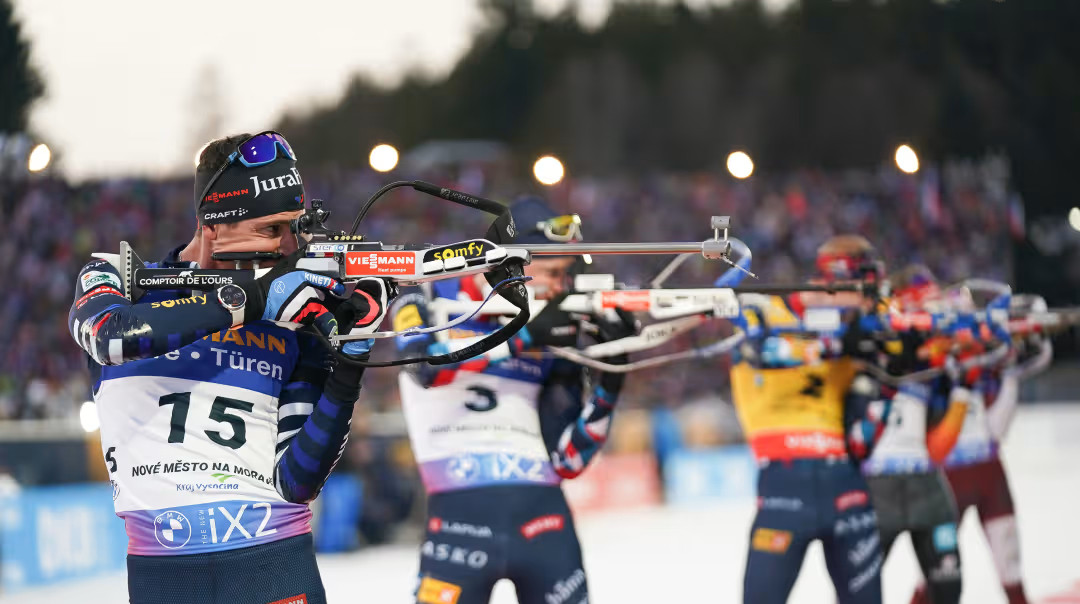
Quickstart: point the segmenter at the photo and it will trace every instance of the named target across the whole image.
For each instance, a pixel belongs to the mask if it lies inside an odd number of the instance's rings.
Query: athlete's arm
[[[927,449],[932,462],[938,465],[943,464],[958,440],[973,396],[982,395],[961,383],[954,383],[945,393],[938,393],[935,404],[930,405],[927,415],[928,423],[926,439]]]
[[[879,381],[867,374],[860,372],[854,379],[845,397],[844,422],[848,452],[855,460],[860,461],[869,457],[886,426],[892,403],[891,397],[886,396]]]
[[[300,362],[291,382],[283,388],[279,410],[279,430],[275,467],[275,481],[278,492],[286,501],[306,504],[316,497],[343,453],[349,434],[354,405],[359,396],[363,368],[342,362],[332,363],[328,352],[314,337],[300,332],[297,339],[301,346]],[[343,333],[371,332],[378,328],[393,295],[392,288],[380,279],[370,278],[359,281],[353,295],[341,304],[336,313]],[[355,359],[365,360],[370,357],[371,340],[349,341],[343,348],[344,353]]]
[[[107,260],[96,260],[83,267],[76,281],[75,299],[70,309],[68,320],[69,331],[77,343],[100,365],[117,365],[134,360],[158,356],[183,347],[207,335],[229,328],[233,322],[231,314],[214,298],[214,294],[197,292],[192,297],[144,304],[133,303],[127,299],[119,272]]]
[[[343,401],[324,394],[324,386],[331,372],[329,352],[313,335],[297,332],[300,351],[299,362],[290,382],[284,385],[279,399],[278,422],[278,440],[276,445],[275,480],[277,491],[287,501],[303,504],[314,499],[340,457],[347,439],[355,400]]]
[[[588,369],[578,368],[578,375],[582,376],[580,383],[586,384],[596,381],[582,401],[580,412],[563,429],[551,453],[554,470],[563,478],[572,479],[580,475],[606,442],[610,430],[613,410],[625,379],[625,374],[603,372],[593,381]],[[631,315],[620,312],[619,321],[598,321],[599,341],[612,341],[635,333],[637,327]],[[615,364],[628,362],[625,354],[605,360]]]
[[[996,399],[986,401],[987,407],[987,418],[992,436],[999,442],[1003,439],[1015,415],[1019,402],[1019,389],[1021,381],[1030,378],[1044,370],[1051,362],[1053,354],[1051,341],[1047,338],[1043,338],[1036,344],[1035,353],[1029,358],[1023,359],[1014,366],[1009,368],[1002,372],[1000,388]]]
[[[292,255],[265,275],[240,287],[246,292],[247,304],[235,316],[218,301],[216,292],[194,292],[193,296],[152,302],[148,304],[128,301],[119,272],[108,260],[96,260],[83,267],[77,279],[75,298],[69,312],[69,331],[75,340],[99,365],[118,365],[130,361],[158,356],[181,348],[211,333],[259,320],[312,324],[327,336],[334,327],[333,316],[322,304],[326,291],[340,296],[345,288],[333,278],[292,269],[292,264],[298,256]]]

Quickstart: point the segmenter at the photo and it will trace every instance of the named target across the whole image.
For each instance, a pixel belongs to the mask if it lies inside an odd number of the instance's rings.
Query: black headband
[[[302,179],[293,160],[282,158],[266,165],[249,168],[238,162],[231,165],[224,171],[204,198],[197,201],[197,213],[200,224],[216,224],[227,223],[284,212],[304,210],[305,192]]]

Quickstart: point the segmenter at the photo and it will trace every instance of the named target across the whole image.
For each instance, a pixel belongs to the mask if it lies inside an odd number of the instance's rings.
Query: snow
[[[748,531],[754,510],[752,499],[687,506],[666,506],[593,514],[577,520],[583,546],[592,602],[740,602]],[[1075,544],[1080,543],[1080,523],[1076,519],[1080,490],[1080,405],[1042,405],[1022,408],[1003,451],[1018,512],[1025,583],[1034,603],[1065,593],[1080,581],[1080,563]],[[330,602],[411,603],[418,562],[416,543],[372,548],[353,553],[321,556],[319,561]],[[960,531],[964,576],[963,604],[993,604],[1005,601],[976,513],[969,511]],[[0,600],[24,604],[97,603],[126,602],[126,577],[121,573],[85,581],[21,592]],[[883,572],[885,604],[907,604],[920,572],[906,535],[897,542]],[[789,603],[816,603],[835,601],[819,544],[812,545]],[[516,603],[512,584],[504,582],[497,585],[492,604]],[[1080,602],[1080,597],[1072,596],[1056,602]]]

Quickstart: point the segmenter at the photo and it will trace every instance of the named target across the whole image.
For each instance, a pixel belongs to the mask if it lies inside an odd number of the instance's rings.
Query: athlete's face
[[[226,269],[235,268],[235,263],[212,260],[212,254],[218,252],[278,252],[284,255],[290,254],[298,249],[297,238],[290,230],[290,222],[302,215],[303,211],[292,211],[279,213],[232,223],[220,224],[212,228],[203,226],[203,251],[200,257],[200,266],[205,268]],[[278,260],[260,261],[260,268],[272,267]]]
[[[819,307],[850,308],[857,308],[867,311],[873,309],[874,303],[872,299],[858,292],[849,291],[832,293],[824,292],[814,292],[806,291],[798,294],[803,305],[808,308]],[[841,280],[829,282],[834,285],[845,285],[862,283],[857,281],[846,281]],[[821,279],[812,279],[808,282],[812,285],[821,285],[827,283]]]
[[[568,287],[569,272],[574,262],[574,257],[547,257],[545,258],[537,258],[524,267],[524,273],[533,279],[527,284],[533,289],[536,300],[548,300],[565,291]]]

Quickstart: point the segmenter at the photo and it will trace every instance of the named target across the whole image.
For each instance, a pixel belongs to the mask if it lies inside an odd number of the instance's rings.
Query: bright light
[[[369,163],[374,170],[381,172],[387,172],[395,168],[398,162],[399,156],[398,152],[395,147],[388,144],[379,144],[372,149],[369,156]]]
[[[34,147],[29,156],[28,163],[28,170],[31,172],[39,172],[45,169],[49,164],[51,160],[51,151],[47,145],[43,143]]]
[[[538,158],[533,167],[533,172],[535,177],[541,184],[548,185],[554,185],[560,182],[563,178],[565,174],[565,170],[561,161],[555,157],[549,155]]]
[[[726,166],[728,170],[735,178],[744,179],[752,175],[754,168],[753,162],[749,155],[742,151],[735,151],[728,155]]]
[[[1080,231],[1080,208],[1074,206],[1070,211],[1068,217],[1068,221],[1070,226],[1075,230]]]
[[[908,174],[913,174],[918,172],[920,166],[918,157],[913,149],[909,146],[905,144],[897,148],[895,154],[895,160],[896,164],[900,170]]]
[[[84,430],[88,433],[98,430],[100,424],[95,402],[87,401],[81,405],[79,413],[80,424]]]

